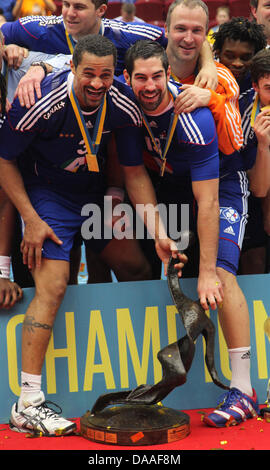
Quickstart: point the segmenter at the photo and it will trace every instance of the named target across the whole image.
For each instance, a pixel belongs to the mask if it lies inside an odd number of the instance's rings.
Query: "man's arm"
[[[207,39],[206,39],[203,44],[200,54],[199,59],[199,66],[200,70],[195,79],[194,85],[195,85],[201,88],[209,88],[215,90],[218,84],[218,79],[217,72],[215,64],[211,47]]]
[[[13,8],[12,13],[14,20],[16,20],[20,17],[21,9],[23,1],[24,0],[16,0],[16,2]]]
[[[219,212],[218,191],[219,179],[212,179],[214,180],[194,181],[192,184],[193,193],[198,205],[198,215],[197,222],[200,251],[199,273],[198,284],[198,292],[201,303],[204,309],[208,309],[208,301],[212,309],[216,309],[216,301],[219,305],[222,301],[223,295],[222,286],[216,272],[216,264],[218,247],[219,231]]]
[[[210,89],[202,89],[193,85],[184,85],[182,88],[183,91],[178,95],[175,101],[175,112],[178,114],[182,112],[188,113],[199,107],[208,107],[213,115],[217,130],[219,145],[219,150],[226,155],[230,155],[241,148],[243,144],[243,133],[241,123],[241,117],[238,104],[239,94],[239,87],[234,77],[228,69],[221,64],[216,63],[219,83],[216,90]]]
[[[33,207],[26,192],[22,178],[16,163],[15,161],[6,160],[0,157],[0,183],[7,195],[15,206],[20,214],[25,224],[25,228],[21,249],[23,256],[23,261],[31,270],[36,264],[36,267],[40,267],[41,263],[41,255],[43,243],[46,238],[50,238],[56,243],[61,244],[61,242],[50,227],[43,221],[40,218]]]
[[[15,211],[14,207],[3,190],[0,187],[0,224],[1,228],[0,233],[0,308],[10,308],[18,301],[22,298],[23,293],[21,288],[14,282],[10,281],[10,267],[11,259],[10,257],[12,245],[12,239],[14,231],[15,217]]]

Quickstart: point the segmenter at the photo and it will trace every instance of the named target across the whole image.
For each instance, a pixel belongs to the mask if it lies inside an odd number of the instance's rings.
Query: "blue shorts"
[[[45,188],[32,188],[27,193],[34,208],[42,220],[44,220],[53,230],[63,244],[59,245],[47,238],[44,242],[42,254],[44,258],[69,261],[71,248],[73,247],[73,242],[76,235],[81,232],[82,224],[88,220],[93,220],[92,213],[82,216],[81,211],[86,199],[81,203],[75,201],[71,201],[69,198],[52,191]],[[101,197],[94,202],[96,208],[100,210],[97,223],[99,224],[97,234],[94,238],[85,240],[85,245],[90,247],[93,252],[98,253],[102,252],[103,250],[112,239],[104,237],[103,217],[104,201]]]
[[[244,170],[220,177],[219,190],[220,218],[220,224],[219,243],[217,261],[217,266],[236,275],[238,270],[239,259],[248,218],[248,198],[249,194],[248,187],[248,179]]]

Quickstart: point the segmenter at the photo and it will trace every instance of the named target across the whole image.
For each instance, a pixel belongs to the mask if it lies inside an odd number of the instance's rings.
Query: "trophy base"
[[[183,439],[189,435],[190,431],[190,420],[188,415],[182,412],[161,406],[157,405],[126,405],[122,406],[115,406],[103,410],[94,415],[89,410],[80,418],[81,435],[89,440],[105,444],[129,446],[143,446],[169,443]]]

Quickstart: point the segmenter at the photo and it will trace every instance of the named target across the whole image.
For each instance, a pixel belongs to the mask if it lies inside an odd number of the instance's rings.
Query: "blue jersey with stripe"
[[[142,158],[142,151],[141,114],[129,88],[115,79],[107,94],[107,110],[98,155],[99,172],[92,172],[88,170],[86,159],[86,148],[69,96],[74,75],[69,71],[65,71],[57,74],[51,74],[42,81],[42,97],[29,109],[20,106],[18,99],[14,101],[11,109],[0,131],[0,157],[10,160],[17,158],[26,186],[37,185],[44,185],[58,192],[72,194],[78,198],[83,197],[87,199],[86,192],[94,196],[104,194],[105,178],[104,174],[107,152],[107,146],[113,131],[115,135],[119,153],[124,164],[130,164],[129,158],[137,162]],[[90,136],[92,136],[98,110],[83,114]]]
[[[180,114],[167,156],[166,172],[174,175],[178,177],[187,176],[191,177],[192,181],[212,179],[219,177],[219,155],[216,128],[212,114],[208,108],[199,108],[192,112]],[[147,115],[147,120],[154,136],[158,146],[163,152],[168,134],[168,125],[170,117],[173,112],[173,101],[171,107],[160,115]],[[151,139],[147,130],[144,125],[145,144],[147,151],[145,154],[145,163],[148,168],[153,169],[153,158],[156,165],[156,169],[161,166],[162,160],[153,147]],[[179,87],[169,82],[168,86],[173,95],[179,93]]]
[[[241,94],[239,101],[239,107],[241,115],[242,121],[243,136],[244,138],[243,147],[241,151],[245,169],[246,170],[250,169],[254,164],[256,159],[257,149],[257,138],[253,128],[251,125],[251,116],[254,103],[256,97],[256,93],[254,89],[250,88],[245,92]]]
[[[16,44],[28,48],[29,50],[43,52],[50,54],[56,54],[60,53],[67,54],[71,53],[66,37],[66,31],[62,15],[60,16],[30,16],[18,19],[17,21],[5,23],[1,28],[5,38],[5,44]],[[111,40],[116,46],[118,53],[116,75],[120,75],[124,67],[124,57],[127,49],[138,40],[143,39],[148,39],[157,41],[166,48],[167,40],[163,29],[157,26],[144,23],[140,24],[125,23],[118,21],[107,19],[102,19],[99,33]]]

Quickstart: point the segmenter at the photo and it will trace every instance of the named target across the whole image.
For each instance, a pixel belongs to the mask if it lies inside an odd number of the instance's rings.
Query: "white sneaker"
[[[49,401],[45,401],[44,393],[41,391],[38,398],[28,403],[24,403],[25,407],[22,411],[17,411],[17,403],[14,404],[11,411],[11,415],[9,424],[11,430],[19,432],[28,432],[39,435],[48,436],[57,436],[69,434],[75,431],[76,427],[76,424],[60,416],[59,416],[62,411],[59,406]],[[56,411],[48,406],[51,404],[57,407],[60,411]]]

